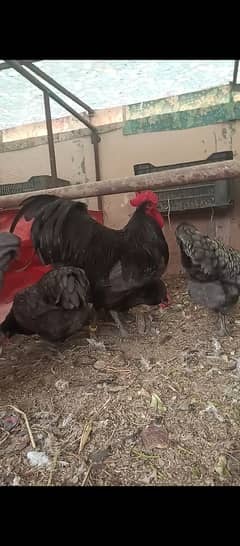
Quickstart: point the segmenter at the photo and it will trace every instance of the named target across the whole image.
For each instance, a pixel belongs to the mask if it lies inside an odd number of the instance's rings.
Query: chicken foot
[[[88,325],[90,337],[94,337],[96,334],[98,327],[97,323],[98,317],[97,312],[94,307],[92,307],[91,312],[90,320],[89,327]]]
[[[151,317],[149,313],[144,313],[143,311],[137,310],[136,311],[136,324],[137,332],[141,335],[143,335],[149,333],[151,326]]]
[[[119,316],[117,312],[118,311],[110,310],[109,312],[115,323],[120,332],[121,337],[126,337],[128,336],[128,332],[127,331],[124,327],[121,321],[120,320]]]
[[[230,331],[226,322],[226,315],[222,313],[219,313],[219,326],[220,324],[219,336],[227,336],[231,335]]]

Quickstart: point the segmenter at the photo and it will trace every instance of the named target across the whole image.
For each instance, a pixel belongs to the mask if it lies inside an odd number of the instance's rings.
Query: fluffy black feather
[[[90,286],[87,278],[85,274],[81,269],[72,267],[57,267],[57,268],[45,274],[36,284],[23,290],[16,295],[10,312],[1,325],[1,331],[6,337],[10,337],[16,333],[28,335],[37,334],[49,340],[54,341],[63,340],[76,332],[80,331],[89,317],[91,308],[89,304],[91,297]]]

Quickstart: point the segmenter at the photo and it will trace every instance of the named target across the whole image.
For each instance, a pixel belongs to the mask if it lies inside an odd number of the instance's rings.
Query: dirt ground
[[[89,332],[84,332],[62,344],[52,345],[36,337],[17,336],[5,347],[0,359],[0,485],[146,486],[151,485],[240,485],[240,308],[236,307],[232,315],[232,337],[219,338],[215,315],[196,307],[190,302],[183,278],[171,278],[167,283],[173,304],[167,310],[151,309],[151,332],[144,336],[135,331],[134,309],[128,327],[130,333],[127,339],[121,340],[113,325],[100,324],[96,338],[89,338]]]

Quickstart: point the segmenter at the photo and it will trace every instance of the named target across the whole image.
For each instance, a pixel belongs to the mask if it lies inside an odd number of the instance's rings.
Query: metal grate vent
[[[170,189],[160,190],[156,192],[159,198],[159,210],[163,213],[167,213],[169,209],[173,212],[180,212],[188,210],[192,210],[222,207],[228,207],[232,205],[232,186],[231,181],[224,179],[213,183],[194,184],[193,186],[180,185]],[[233,155],[232,151],[226,151],[212,154],[205,160],[158,167],[149,163],[139,164],[134,166],[134,175],[145,174],[158,171],[167,170],[189,166],[204,164],[213,162],[229,160],[233,159]]]
[[[66,180],[52,177],[48,175],[43,175],[39,176],[35,176],[31,177],[28,181],[18,183],[4,184],[0,184],[0,196],[4,196],[22,193],[27,192],[42,190],[46,190],[51,188],[55,188],[69,186],[70,182]]]

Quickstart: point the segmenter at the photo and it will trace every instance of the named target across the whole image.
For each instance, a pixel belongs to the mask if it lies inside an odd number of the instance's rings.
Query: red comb
[[[158,197],[155,193],[150,190],[146,190],[148,191],[138,192],[136,192],[135,198],[134,198],[130,200],[130,204],[135,207],[137,207],[141,205],[143,203],[147,201],[151,202],[153,205],[157,206],[158,201]]]

